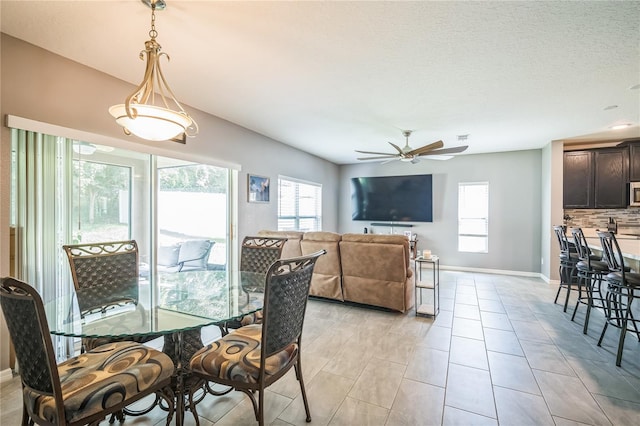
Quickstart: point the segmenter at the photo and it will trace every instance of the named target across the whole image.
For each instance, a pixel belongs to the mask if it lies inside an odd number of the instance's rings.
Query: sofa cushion
[[[263,237],[282,238],[287,238],[287,241],[284,246],[281,254],[281,258],[289,258],[302,256],[300,244],[302,238],[304,234],[303,232],[295,231],[276,231],[262,230],[258,232],[257,236]]]
[[[305,240],[320,241],[335,242],[339,242],[342,238],[341,234],[330,232],[306,232],[302,237],[303,241]],[[317,259],[320,260],[321,258]]]
[[[342,272],[340,260],[339,243],[341,239],[341,235],[336,233],[328,232],[306,232],[301,242],[302,255],[310,254],[323,249],[327,252],[318,259],[315,266],[310,289],[310,295],[335,299],[342,301],[344,300],[342,293]]]
[[[372,243],[383,244],[402,245],[406,251],[405,264],[406,268],[411,268],[410,262],[409,243],[407,236],[401,235],[393,235],[371,234],[342,234],[342,241],[358,243]]]
[[[178,263],[183,263],[182,272],[186,269],[206,269],[207,267],[208,257],[212,244],[210,240],[187,240],[180,245],[179,256]]]
[[[180,245],[172,245],[170,246],[162,246],[158,247],[158,259],[157,264],[167,267],[178,266],[179,259]]]

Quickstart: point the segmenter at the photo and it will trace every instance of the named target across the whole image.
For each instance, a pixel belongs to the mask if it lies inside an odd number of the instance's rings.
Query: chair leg
[[[622,325],[619,340],[616,361],[616,366],[620,367],[621,365],[622,356],[623,352],[624,342],[627,330],[627,317],[625,314],[624,320],[623,318]]]
[[[557,291],[554,301],[554,304],[556,304],[561,290],[562,288],[562,283],[560,283],[560,284]]]
[[[578,308],[582,298],[582,287],[586,281],[583,277],[579,277],[577,283],[578,295],[576,303],[571,319],[571,321],[574,321]]]
[[[264,388],[259,390],[259,394],[258,399],[259,397],[258,408],[258,420],[259,426],[264,426],[264,395],[265,391]]]
[[[311,417],[310,410],[305,389],[302,373],[302,368],[300,362],[300,358],[298,355],[298,359],[294,367],[297,379],[298,379],[300,386],[306,413],[306,422],[311,422]]]
[[[635,319],[631,310],[629,306],[629,322],[630,320],[632,327],[633,325],[633,330],[637,337],[638,337],[638,341],[640,341],[640,331],[638,328],[637,324],[638,320]],[[631,301],[632,299],[633,298],[628,299]]]
[[[554,304],[556,304],[561,290],[564,282],[563,277],[563,269],[561,265],[559,269],[560,283],[554,300]]]
[[[569,279],[566,284],[567,288],[567,291],[565,300],[564,305],[563,312],[566,312],[567,310],[569,300],[570,296],[571,288],[571,278],[569,275]]]
[[[585,320],[583,330],[583,334],[587,334],[588,330],[588,327],[593,301],[591,294],[592,293],[588,293],[588,301],[587,308],[585,316]]]
[[[27,411],[26,405],[25,405],[23,401],[23,411],[22,415],[21,424],[23,426],[30,426],[34,424]]]

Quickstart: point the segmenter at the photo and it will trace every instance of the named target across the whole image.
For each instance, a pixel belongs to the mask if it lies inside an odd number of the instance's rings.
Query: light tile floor
[[[441,311],[435,320],[371,309],[315,300],[309,302],[304,335],[303,367],[314,425],[579,425],[640,425],[640,342],[630,333],[627,338],[622,367],[615,367],[615,352],[619,330],[610,327],[601,349],[595,345],[605,318],[598,311],[592,315],[588,335],[583,335],[584,306],[580,307],[575,323],[570,321],[573,303],[567,313],[562,312],[562,305],[552,303],[557,287],[536,279],[511,276],[441,271]],[[303,425],[305,417],[297,383],[292,371],[266,393],[266,420],[271,425]],[[198,407],[201,425],[256,425],[248,397],[235,392],[223,397],[207,397]],[[1,386],[0,425],[5,426],[18,425],[21,413],[19,381],[15,379]],[[162,425],[165,414],[157,408],[146,416],[126,418],[125,425]],[[195,420],[187,413],[187,425],[193,425]]]

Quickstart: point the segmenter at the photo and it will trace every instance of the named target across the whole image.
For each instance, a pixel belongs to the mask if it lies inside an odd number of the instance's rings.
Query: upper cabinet
[[[630,181],[635,182],[640,181],[640,142],[634,142],[629,144],[629,167]]]
[[[594,204],[594,176],[593,151],[572,151],[564,153],[563,190],[563,204],[565,209],[578,208],[593,208]]]
[[[594,188],[594,198],[595,208],[626,208],[628,204],[627,201],[627,183],[629,179],[629,173],[628,169],[629,161],[629,152],[627,148],[610,148],[594,150],[594,163],[595,167],[594,172],[595,183]]]
[[[629,179],[629,147],[616,147],[590,150],[564,152],[564,183],[563,188],[564,208],[627,208],[627,183]]]

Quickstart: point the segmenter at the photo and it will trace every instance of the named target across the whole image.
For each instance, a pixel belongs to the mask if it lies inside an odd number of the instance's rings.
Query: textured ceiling
[[[157,13],[158,41],[171,58],[162,68],[177,98],[188,107],[196,108],[340,164],[356,162],[354,149],[388,151],[387,141],[404,144],[401,128],[415,130],[409,142],[414,148],[442,138],[446,147],[458,145],[456,135],[469,134],[467,154],[539,148],[554,140],[572,138],[582,140],[640,137],[640,89],[630,89],[640,83],[640,2],[306,2],[232,2],[167,0],[167,9]],[[142,80],[143,66],[137,55],[148,38],[151,10],[138,1],[1,1],[1,31],[136,85]],[[609,127],[622,121],[635,125],[622,133],[611,132]]]

